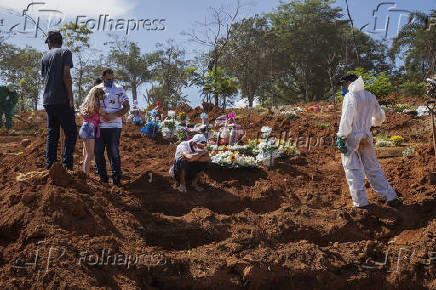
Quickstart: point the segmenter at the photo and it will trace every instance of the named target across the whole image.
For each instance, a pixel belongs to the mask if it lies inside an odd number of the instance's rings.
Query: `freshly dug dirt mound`
[[[87,177],[80,173],[82,145],[79,141],[75,153],[75,168],[71,173],[56,162],[49,171],[45,170],[45,134],[37,136],[0,136],[0,289],[50,288],[101,289],[366,289],[423,289],[436,287],[434,255],[436,244],[436,187],[428,184],[428,174],[433,171],[434,157],[431,141],[429,117],[422,118],[391,112],[387,113],[387,122],[375,130],[378,135],[402,135],[407,143],[401,147],[414,149],[411,155],[382,158],[380,163],[393,187],[405,198],[403,207],[396,209],[387,206],[368,185],[368,198],[374,206],[368,210],[353,209],[338,152],[333,145],[315,141],[321,137],[334,136],[337,130],[340,112],[304,112],[294,118],[276,113],[245,109],[224,111],[209,105],[206,109],[211,121],[219,115],[235,111],[249,138],[254,138],[262,126],[267,125],[273,128],[276,135],[286,131],[293,137],[300,137],[308,141],[300,144],[301,154],[288,160],[279,160],[273,169],[230,170],[212,166],[202,181],[206,191],[179,193],[167,172],[173,161],[176,145],[161,139],[152,140],[139,133],[137,126],[125,125],[120,146],[124,176],[122,188],[101,185],[93,172]],[[201,109],[180,108],[195,122],[200,122]],[[39,111],[32,120],[36,125],[45,116]],[[21,145],[23,139],[29,139],[31,144]]]

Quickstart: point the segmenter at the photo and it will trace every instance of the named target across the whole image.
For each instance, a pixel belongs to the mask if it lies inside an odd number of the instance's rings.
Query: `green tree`
[[[188,66],[188,62],[185,58],[185,51],[175,45],[174,41],[169,41],[165,44],[157,44],[157,50],[148,56],[148,63],[150,64],[151,68],[152,81],[158,85],[153,88],[153,99],[162,101],[164,107],[170,107],[174,108],[187,101],[186,97],[183,93],[182,89],[188,85],[190,75],[187,71]]]
[[[29,47],[21,48],[17,48],[11,45],[4,46],[3,54],[1,60],[2,64],[4,67],[0,72],[0,76],[7,82],[12,82],[18,86],[18,92],[19,100],[17,108],[19,110],[37,110],[37,106],[40,92],[42,88],[43,82],[42,78],[39,72],[41,64],[42,53],[35,49]]]
[[[196,85],[202,88],[202,95],[213,95],[218,97],[222,104],[218,103],[221,107],[225,109],[228,105],[233,103],[233,99],[238,93],[240,86],[240,84],[236,77],[232,77],[226,74],[222,68],[218,67],[210,71],[204,76],[198,73],[198,69],[195,67],[189,67],[187,70],[190,76],[191,80],[191,85]]]
[[[321,0],[293,0],[286,4],[282,4],[276,12],[266,15],[273,27],[268,32],[268,42],[274,47],[273,54],[273,72],[271,82],[268,86],[269,90],[265,95],[269,99],[276,98],[279,103],[294,103],[301,100],[310,101],[319,100],[328,96],[332,96],[336,90],[335,79],[346,72],[360,66],[366,70],[374,72],[391,70],[391,66],[386,61],[386,47],[382,42],[376,41],[362,32],[352,28],[348,20],[342,20],[342,9],[338,7],[332,7],[333,1]]]
[[[75,96],[75,101],[77,105],[81,104],[88,91],[87,89],[93,81],[93,77],[88,73],[91,68],[91,53],[89,41],[89,37],[93,32],[84,25],[79,26],[72,22],[68,22],[60,30],[63,36],[64,45],[70,49],[72,53],[74,62],[73,77],[73,86],[76,91]]]
[[[328,74],[325,69],[328,59],[335,55],[339,51],[338,47],[341,43],[340,36],[341,28],[345,25],[345,21],[338,21],[342,17],[341,8],[331,8],[331,1],[315,0],[307,0],[303,1],[295,1],[279,6],[277,12],[267,15],[272,24],[273,43],[276,48],[274,58],[279,63],[278,72],[273,84],[277,91],[287,92],[292,98],[297,99],[301,96],[307,101],[320,99],[329,89]]]
[[[415,12],[410,15],[410,23],[404,26],[394,40],[389,55],[394,62],[398,58],[404,60],[404,70],[409,80],[420,82],[427,76],[429,76],[436,72],[436,29],[430,29],[429,24],[429,19],[432,17],[436,17],[436,10],[434,10],[428,15],[418,11]]]
[[[218,67],[221,66],[221,61],[223,57],[223,52],[229,42],[229,39],[233,23],[235,23],[239,15],[241,7],[241,0],[234,1],[235,5],[233,9],[228,9],[223,6],[218,8],[214,7],[210,7],[210,16],[206,18],[204,22],[196,22],[196,30],[194,29],[188,33],[184,32],[184,34],[189,36],[190,40],[195,42],[208,48],[206,55],[209,59],[207,67],[207,71],[213,70],[215,75],[218,75]],[[217,93],[213,95],[216,107],[219,105],[219,96]],[[206,102],[210,102],[210,95],[206,95]]]
[[[234,24],[230,33],[227,46],[223,50],[222,68],[230,75],[236,76],[240,83],[242,97],[248,99],[249,106],[252,107],[254,99],[262,94],[262,90],[266,83],[270,81],[272,72],[272,58],[270,57],[272,49],[268,44],[266,36],[267,22],[265,17],[257,16],[245,19]]]
[[[122,39],[114,38],[114,41],[109,42],[111,45],[110,52],[108,56],[108,63],[113,69],[116,75],[117,81],[121,83],[125,89],[131,90],[133,100],[137,100],[137,92],[139,87],[150,80],[151,76],[148,67],[147,55],[141,53],[141,49],[135,42],[131,42],[124,38]]]
[[[365,82],[365,89],[378,97],[384,97],[391,93],[393,88],[390,80],[386,73],[387,72],[381,72],[376,75],[376,74],[370,72],[366,72],[363,68],[357,68],[354,70],[348,72],[362,77]]]

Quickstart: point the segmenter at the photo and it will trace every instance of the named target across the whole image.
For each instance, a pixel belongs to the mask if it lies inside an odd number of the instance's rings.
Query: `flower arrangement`
[[[393,108],[394,111],[401,113],[407,110],[408,108],[408,104],[396,104]]]
[[[314,111],[318,112],[322,109],[317,105],[313,106],[312,106],[304,108],[304,111],[307,112]]]
[[[396,146],[400,146],[405,141],[403,137],[401,136],[400,136],[396,135],[398,136],[393,136],[388,140],[390,141]]]
[[[262,142],[258,145],[259,149],[259,154],[257,154],[256,159],[258,162],[262,162],[270,168],[272,167],[276,158],[280,157],[280,153],[279,155],[278,150],[279,147],[277,143],[274,139],[272,139]]]
[[[293,108],[292,108],[286,111],[282,111],[281,114],[288,116],[295,117],[297,116],[297,112],[304,112],[305,110],[303,108],[299,107],[295,107]]]
[[[283,111],[280,113],[286,116],[296,116],[296,112],[294,110],[291,110],[287,111]]]
[[[410,147],[407,147],[402,153],[403,156],[405,157],[413,154],[414,153],[414,149]]]
[[[188,136],[186,130],[178,130],[176,136],[179,143],[186,140]]]
[[[258,139],[248,139],[248,146],[247,150],[253,155],[255,155],[259,154],[258,148],[257,145],[260,144],[260,140]]]
[[[284,154],[289,155],[291,154],[291,148],[289,147],[285,147],[284,149],[283,147]]]
[[[394,146],[393,142],[389,140],[385,139],[379,139],[377,140],[376,141],[376,146],[379,147],[390,147]]]
[[[180,112],[177,116],[177,120],[181,122],[186,121],[186,113],[182,111],[183,112]]]
[[[400,146],[405,141],[403,137],[401,136],[393,136],[390,138],[389,138],[386,136],[377,136],[375,137],[376,141],[376,146],[379,147],[387,147]]]
[[[272,128],[271,128],[267,126],[263,126],[261,129],[261,138],[264,139],[268,139],[272,132]]]
[[[224,151],[241,152],[249,152],[249,145],[222,145],[218,146],[214,145],[209,145],[208,147],[209,151],[213,151],[216,150],[226,152]]]
[[[176,125],[174,121],[172,120],[165,120],[163,123],[163,127],[172,130],[176,128]]]
[[[280,145],[278,149],[278,155],[279,153],[281,157],[290,157],[295,156],[299,154],[299,152],[296,146],[292,145],[289,144],[289,143],[285,143],[281,145]],[[282,141],[284,141],[283,139]]]
[[[214,151],[210,152],[211,159],[211,163],[215,164],[222,167],[233,168],[259,168],[255,158],[251,156],[246,156],[242,154],[237,153],[230,151]]]

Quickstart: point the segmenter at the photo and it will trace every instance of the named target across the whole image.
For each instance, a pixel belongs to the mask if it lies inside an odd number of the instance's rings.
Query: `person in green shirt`
[[[12,127],[12,119],[14,115],[15,108],[18,99],[16,91],[16,87],[13,83],[9,83],[5,86],[0,85],[0,128],[2,127],[3,123],[2,119],[3,113],[5,116],[5,126],[7,130],[11,129]]]

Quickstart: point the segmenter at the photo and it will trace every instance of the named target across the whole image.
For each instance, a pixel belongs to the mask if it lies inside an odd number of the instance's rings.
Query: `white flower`
[[[230,151],[226,151],[226,152],[219,153],[215,155],[211,155],[211,162],[220,166],[225,167],[235,168],[250,167],[259,167],[254,157],[236,154],[234,152]],[[231,156],[235,156],[236,157],[235,161],[231,161]]]
[[[376,141],[376,146],[379,147],[389,147],[394,146],[393,142],[389,141],[390,140],[381,139]]]
[[[173,118],[175,117],[175,111],[168,111],[168,117]]]

